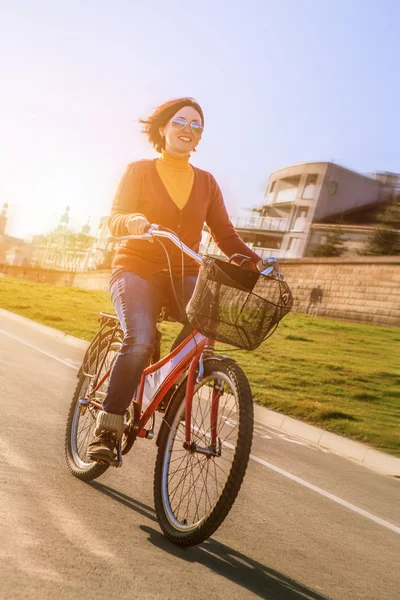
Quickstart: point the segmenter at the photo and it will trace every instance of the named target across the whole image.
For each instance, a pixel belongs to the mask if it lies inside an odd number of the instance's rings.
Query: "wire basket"
[[[280,321],[292,308],[293,298],[288,285],[280,279],[262,275],[256,271],[245,269],[219,259],[207,257],[203,260],[193,295],[186,308],[187,317],[191,325],[206,337],[244,349],[253,350],[259,346],[266,337],[271,334]]]

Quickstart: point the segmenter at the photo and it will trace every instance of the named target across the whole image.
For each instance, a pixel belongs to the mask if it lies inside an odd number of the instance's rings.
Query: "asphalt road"
[[[278,599],[394,600],[400,597],[400,481],[374,472],[298,439],[256,424],[251,462],[242,489],[231,513],[213,538],[196,548],[181,550],[167,541],[158,528],[153,508],[152,483],[156,449],[154,441],[138,440],[121,469],[111,469],[95,483],[84,484],[71,476],[64,461],[64,432],[69,403],[76,382],[75,372],[83,353],[82,348],[69,345],[61,338],[49,337],[38,328],[7,318],[2,312],[0,327],[0,599],[62,599],[201,598],[216,599],[257,598]]]

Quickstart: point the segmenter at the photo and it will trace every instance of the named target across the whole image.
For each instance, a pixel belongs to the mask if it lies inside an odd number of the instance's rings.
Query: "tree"
[[[378,225],[369,239],[367,246],[364,252],[367,255],[374,255],[387,256],[400,255],[400,194],[396,194],[393,198],[384,211],[378,215]]]
[[[326,234],[324,242],[313,250],[312,255],[316,257],[338,257],[342,256],[345,252],[345,244],[346,240],[342,229],[339,225],[335,225],[337,226]]]

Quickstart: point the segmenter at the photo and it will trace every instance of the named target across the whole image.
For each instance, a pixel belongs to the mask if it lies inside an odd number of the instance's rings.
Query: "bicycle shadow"
[[[174,545],[159,531],[146,525],[141,525],[140,529],[149,536],[149,543],[178,558],[193,563],[199,563],[221,576],[266,600],[329,600],[325,597],[315,592],[273,569],[211,538],[198,546],[184,549]],[[154,508],[139,501],[100,482],[94,481],[86,483],[92,488],[119,502],[125,506],[139,513],[152,521],[157,523]]]
[[[153,521],[157,523],[157,519],[155,515],[155,509],[117,490],[97,481],[91,481],[86,484],[92,488],[93,488],[116,501],[133,510]]]
[[[265,600],[328,600],[328,598],[315,592],[284,575],[217,541],[212,538],[204,542],[200,546],[183,549],[176,546],[167,540],[162,533],[148,526],[139,526],[143,531],[148,534],[150,543],[179,558],[193,563],[197,562],[229,580],[237,584]]]

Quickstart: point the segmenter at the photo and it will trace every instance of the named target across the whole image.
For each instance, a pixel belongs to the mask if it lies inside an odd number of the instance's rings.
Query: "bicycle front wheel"
[[[185,447],[185,385],[179,389],[166,416],[167,425],[161,430],[154,480],[154,497],[157,516],[161,528],[166,536],[177,545],[188,546],[199,544],[213,534],[227,516],[237,496],[245,474],[251,450],[253,430],[253,407],[251,390],[246,377],[238,365],[232,359],[220,360],[212,359],[206,362],[204,376],[200,384],[196,384],[193,396],[191,426],[191,444],[189,448]],[[211,402],[217,393],[218,402]],[[211,443],[216,436],[216,444]]]

